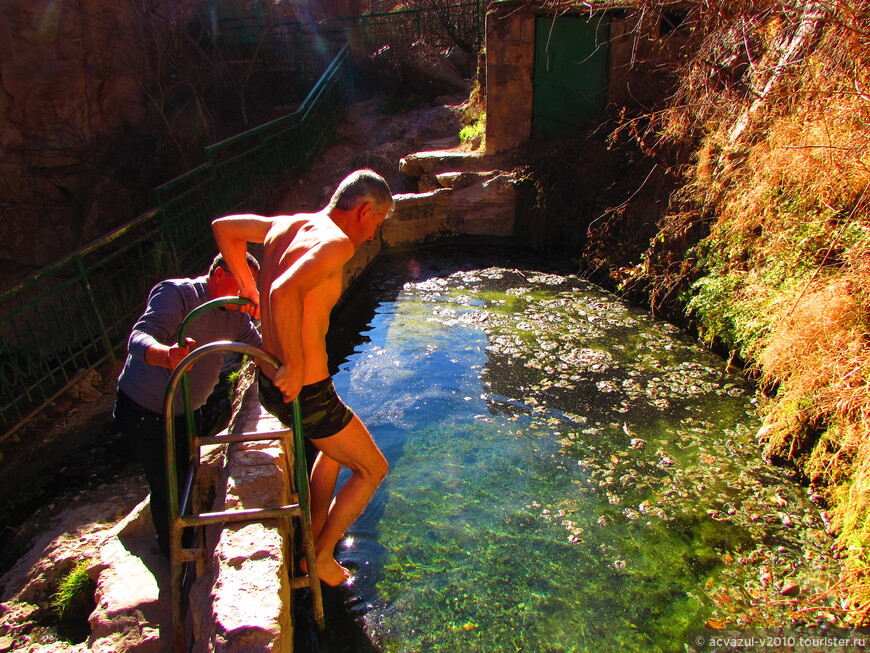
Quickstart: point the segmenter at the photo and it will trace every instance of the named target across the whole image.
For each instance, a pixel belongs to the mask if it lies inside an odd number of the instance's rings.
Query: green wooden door
[[[567,133],[579,127],[587,126],[602,115],[606,99],[607,69],[609,58],[609,18],[602,16],[587,17],[576,15],[538,17],[536,23],[533,116],[532,130],[534,135],[549,136]]]

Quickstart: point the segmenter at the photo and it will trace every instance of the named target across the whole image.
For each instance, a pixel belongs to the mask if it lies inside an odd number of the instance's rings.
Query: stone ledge
[[[191,592],[191,610],[195,641],[193,652],[266,651],[277,653],[292,651],[291,592],[289,585],[292,561],[290,531],[282,520],[266,520],[261,522],[241,522],[210,527],[207,531],[207,547],[211,552],[207,573],[196,580]],[[279,440],[235,444],[231,448],[224,475],[223,491],[217,497],[213,510],[277,507],[289,503],[288,480],[291,461],[287,460]],[[237,432],[266,431],[284,429],[279,421],[260,408],[254,382],[245,393],[243,409],[247,417],[239,421]]]
[[[396,206],[394,214],[384,223],[380,234],[384,247],[402,247],[436,241],[441,238],[462,235],[508,237],[513,235],[516,210],[516,194],[514,178],[511,174],[495,172],[477,174],[461,173],[445,178],[450,181],[459,183],[453,188],[440,188],[422,193],[394,195]]]
[[[449,150],[436,150],[410,154],[400,160],[399,165],[400,172],[415,177],[420,177],[427,173],[436,175],[445,172],[473,172],[481,170],[503,167],[506,162],[503,158],[487,154],[479,150],[473,151]]]

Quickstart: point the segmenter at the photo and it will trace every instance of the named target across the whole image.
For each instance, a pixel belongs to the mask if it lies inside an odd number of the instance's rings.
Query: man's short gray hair
[[[345,178],[333,194],[328,208],[336,208],[340,210],[352,210],[361,202],[370,202],[377,209],[391,209],[394,204],[391,191],[386,181],[377,173],[368,169],[361,169],[352,173]]]

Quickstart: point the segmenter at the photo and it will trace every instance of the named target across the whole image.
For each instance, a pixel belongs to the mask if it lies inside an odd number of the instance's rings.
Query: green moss
[[[771,313],[765,306],[771,301],[767,293],[753,294],[746,293],[746,275],[735,271],[723,274],[712,274],[702,277],[693,284],[684,299],[688,312],[697,322],[700,335],[709,342],[718,339],[725,343],[730,349],[738,352],[741,356],[746,357],[759,339],[769,331]]]
[[[462,128],[459,133],[459,139],[463,142],[470,142],[479,137],[482,137],[485,133],[486,126],[485,123],[485,119],[480,119],[469,125]]]
[[[479,82],[475,79],[468,101],[464,106],[463,111],[463,123],[466,125],[459,131],[459,138],[464,144],[472,141],[479,137],[484,137],[486,128],[486,111]]]
[[[51,599],[51,607],[61,619],[65,617],[76,606],[93,595],[95,585],[88,575],[88,568],[90,563],[87,559],[80,562],[69,572],[63,577]]]
[[[777,219],[762,218],[742,223],[722,218],[710,236],[696,245],[689,254],[696,260],[699,277],[682,297],[688,313],[696,320],[701,336],[708,341],[719,340],[745,358],[750,358],[758,341],[770,331],[776,302],[802,291],[811,276],[818,275],[831,252],[829,219],[832,210],[779,189],[769,194],[770,214]]]
[[[243,355],[241,362],[238,368],[231,371],[227,374],[226,385],[229,399],[231,400],[234,398],[239,379],[243,370],[249,360],[248,355]]]
[[[854,508],[849,505],[849,501],[853,488],[853,483],[840,487],[836,493],[839,499],[836,511],[841,522],[841,531],[838,539],[838,543],[845,553],[848,567],[852,569],[865,569],[870,563],[870,523],[868,521],[868,512],[866,504],[858,508]],[[868,593],[865,586],[861,594],[866,597]]]

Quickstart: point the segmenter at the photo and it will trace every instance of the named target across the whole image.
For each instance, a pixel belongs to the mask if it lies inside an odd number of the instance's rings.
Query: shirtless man
[[[303,432],[319,450],[312,469],[310,483],[311,514],[318,575],[322,581],[334,587],[347,581],[350,573],[334,559],[334,550],[347,529],[366,506],[389,469],[386,461],[363,423],[337,397],[329,374],[325,341],[331,311],[341,294],[343,267],[362,243],[371,239],[394,205],[388,184],[371,170],[358,170],[343,180],[327,206],[317,213],[282,216],[235,215],[217,219],[212,223],[216,242],[239,285],[239,295],[250,299],[256,304],[247,308],[255,317],[262,316],[263,347],[283,363],[276,373],[264,366],[259,377],[262,404],[286,424],[292,424],[291,401],[298,396],[302,405]],[[248,242],[265,243],[258,287],[244,262]],[[352,476],[333,497],[341,465],[349,468]]]

